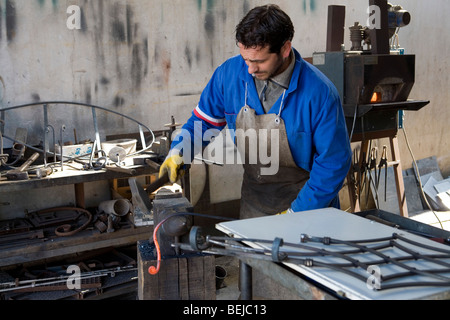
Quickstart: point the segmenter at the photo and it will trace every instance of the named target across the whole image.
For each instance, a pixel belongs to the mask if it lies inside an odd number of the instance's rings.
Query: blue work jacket
[[[299,53],[294,49],[296,63],[289,89],[286,93],[281,116],[285,123],[287,135],[293,158],[297,165],[310,173],[310,178],[299,194],[296,200],[292,204],[291,208],[294,212],[318,209],[332,206],[339,207],[338,194],[348,173],[351,163],[352,154],[344,115],[339,94],[331,81],[312,65],[302,59]],[[217,68],[202,94],[198,105],[183,129],[189,131],[194,139],[194,122],[202,121],[202,130],[215,129],[222,130],[227,124],[229,129],[236,129],[236,118],[245,103],[256,111],[257,116],[265,113],[258,96],[253,77],[248,71],[248,67],[240,55],[231,58]],[[278,114],[280,110],[281,96],[269,112]],[[172,145],[174,149],[180,141],[175,140]]]

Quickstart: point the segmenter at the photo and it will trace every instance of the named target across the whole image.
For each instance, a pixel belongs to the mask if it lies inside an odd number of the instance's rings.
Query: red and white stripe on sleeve
[[[210,116],[201,110],[199,106],[197,106],[194,111],[195,115],[199,118],[209,123],[214,126],[219,127],[226,125],[226,119],[217,119]]]

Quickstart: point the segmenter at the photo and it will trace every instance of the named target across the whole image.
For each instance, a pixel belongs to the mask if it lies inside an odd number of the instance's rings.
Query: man
[[[236,41],[241,53],[218,67],[202,94],[198,105],[183,129],[190,134],[189,138],[175,139],[170,154],[161,167],[160,175],[168,173],[172,183],[178,180],[181,166],[192,159],[192,154],[186,154],[186,143],[194,142],[195,125],[201,123],[203,132],[210,129],[223,129],[226,125],[236,133],[236,140],[245,139],[245,133],[254,129],[260,137],[267,137],[266,141],[259,142],[258,149],[273,145],[273,137],[277,138],[279,158],[276,172],[272,174],[261,174],[269,165],[260,159],[252,162],[252,147],[239,149],[245,159],[241,204],[241,219],[339,206],[338,194],[350,167],[351,159],[351,150],[340,98],[334,85],[313,66],[306,62],[292,46],[294,28],[291,19],[277,5],[266,5],[252,9],[236,28]]]

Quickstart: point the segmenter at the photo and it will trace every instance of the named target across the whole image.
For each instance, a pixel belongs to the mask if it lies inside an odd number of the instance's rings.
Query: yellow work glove
[[[294,212],[293,211],[292,209],[289,209],[287,210],[277,214],[278,215],[290,214]]]
[[[174,155],[169,157],[164,161],[164,162],[160,168],[159,174],[159,178],[163,177],[166,172],[170,180],[172,184],[173,183],[177,182],[183,174],[184,172],[185,171],[180,169],[184,166],[184,162],[182,156],[178,155]]]

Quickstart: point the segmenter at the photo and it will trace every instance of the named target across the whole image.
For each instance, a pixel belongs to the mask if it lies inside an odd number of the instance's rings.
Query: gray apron
[[[292,203],[298,196],[301,189],[306,183],[309,178],[309,173],[296,165],[291,152],[283,119],[281,117],[286,91],[285,91],[282,98],[279,114],[272,114],[256,115],[255,110],[247,106],[247,100],[237,117],[236,122],[236,135],[237,141],[243,141],[246,130],[255,130],[258,138],[257,153],[257,159],[256,164],[250,164],[251,157],[250,153],[251,147],[245,142],[245,150],[239,150],[241,157],[245,156],[244,161],[244,172],[241,196],[241,201],[240,218],[245,219],[277,214],[290,208]],[[279,155],[278,170],[275,174],[269,175],[262,174],[263,170],[275,164],[261,164],[260,153],[260,148],[266,148],[264,152],[270,153],[272,140],[271,138],[272,130],[276,130]],[[259,140],[261,130],[265,130],[267,134],[267,141],[261,141]]]

